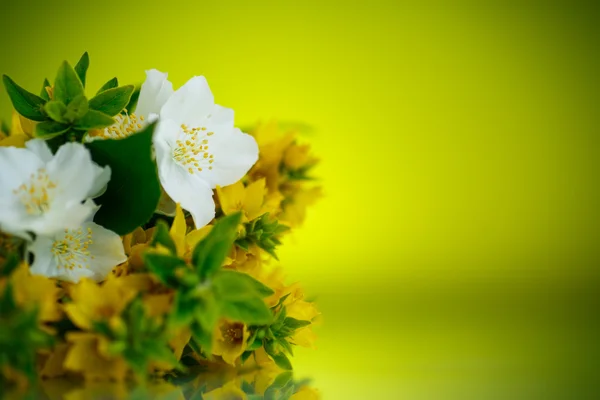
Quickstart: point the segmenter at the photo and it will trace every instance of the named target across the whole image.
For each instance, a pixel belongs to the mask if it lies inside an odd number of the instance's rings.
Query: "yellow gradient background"
[[[91,52],[88,86],[95,89],[116,74],[122,84],[142,82],[145,68],[168,71],[176,87],[194,75],[206,75],[218,103],[234,109],[239,127],[274,118],[287,122],[303,122],[315,128],[305,136],[323,162],[317,171],[327,194],[309,213],[305,226],[287,240],[280,257],[292,280],[302,280],[309,293],[317,297],[324,315],[318,351],[299,351],[295,360],[298,376],[311,376],[326,399],[503,399],[594,398],[600,365],[599,260],[600,82],[599,78],[600,12],[591,2],[474,1],[470,2],[328,1],[41,1],[3,1],[0,16],[0,71],[36,93],[45,77],[52,79],[63,58],[75,63],[83,51]],[[10,116],[10,103],[4,92],[0,97],[0,116]]]

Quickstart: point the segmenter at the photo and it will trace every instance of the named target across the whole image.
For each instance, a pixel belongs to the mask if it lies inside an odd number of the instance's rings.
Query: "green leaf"
[[[63,103],[67,105],[76,97],[84,94],[84,90],[82,82],[75,71],[67,61],[64,61],[59,70],[55,81],[54,94],[54,100],[62,101]]]
[[[112,140],[97,140],[85,145],[90,149],[94,161],[101,166],[110,165],[112,173],[106,192],[94,201],[102,206],[95,215],[95,222],[121,235],[127,234],[148,221],[153,215],[160,198],[160,186],[156,169],[156,165],[151,155],[152,141],[152,135],[156,124],[150,124],[143,130],[124,139]]]
[[[218,221],[208,235],[196,247],[193,252],[192,261],[197,268],[201,280],[205,280],[220,268],[229,252],[237,234],[237,227],[241,219],[241,214],[240,212],[224,217]]]
[[[114,116],[118,114],[126,107],[130,100],[135,86],[129,85],[116,88],[111,88],[100,93],[90,100],[89,105],[91,109],[99,111],[111,116]]]
[[[288,358],[285,354],[280,352],[281,353],[269,354],[271,357],[279,367],[285,370],[291,370],[293,369],[291,363]]]
[[[80,59],[76,65],[74,69],[78,76],[83,86],[84,88],[86,84],[86,76],[90,61],[89,60],[89,55],[86,51]]]
[[[204,330],[209,332],[213,332],[216,326],[220,316],[220,312],[219,305],[215,298],[213,294],[209,292],[202,296],[198,301],[199,306],[197,310],[196,319],[200,325]]]
[[[60,101],[50,101],[45,104],[44,108],[49,117],[53,120],[57,122],[63,123],[67,123],[69,122],[65,115],[67,111],[66,105]]]
[[[88,101],[85,96],[81,95],[74,98],[71,102],[67,107],[67,111],[65,117],[70,123],[78,119],[82,118],[88,113],[89,109]]]
[[[0,131],[6,134],[9,134],[11,130],[9,126],[5,120],[1,120],[0,123]]]
[[[3,82],[15,110],[21,115],[28,119],[35,121],[43,121],[47,119],[43,111],[43,107],[46,101],[40,97],[27,91],[15,83],[11,78],[6,75],[3,75]]]
[[[210,331],[206,330],[196,321],[190,325],[190,329],[192,333],[192,337],[195,342],[199,345],[203,353],[207,356],[211,356],[212,342],[212,330]]]
[[[82,130],[101,129],[110,126],[115,123],[113,118],[101,112],[93,110],[89,110],[83,117],[79,119],[75,125],[75,128]]]
[[[53,121],[44,121],[46,122],[41,122],[36,125],[35,132],[35,136],[41,138],[45,139],[49,139],[58,136],[67,132],[71,127],[68,125]]]
[[[4,262],[4,263],[0,269],[0,276],[4,276],[4,277],[8,276],[18,267],[20,263],[20,259],[19,255],[15,252],[11,252],[6,258]]]
[[[51,86],[50,81],[49,83],[48,79],[45,79],[40,93],[40,97],[46,101],[49,101],[50,99],[48,92],[46,89],[46,88]]]
[[[103,85],[98,91],[96,94],[98,94],[109,89],[115,88],[118,87],[118,79],[115,77],[114,77]]]
[[[167,286],[174,288],[178,288],[179,284],[176,274],[176,272],[180,267],[187,268],[185,262],[177,257],[169,255],[150,253],[146,253],[144,256],[144,260],[147,267],[161,282]]]
[[[273,318],[273,314],[266,305],[263,300],[257,297],[240,300],[232,300],[222,303],[222,314],[227,317],[235,321],[238,321],[253,325],[265,325],[270,324]]]
[[[176,255],[177,253],[176,245],[175,244],[169,233],[169,228],[166,222],[159,220],[157,223],[154,235],[152,239],[151,245],[156,247],[156,244],[160,244],[169,250],[171,254]]]
[[[213,285],[219,294],[220,297],[229,300],[242,299],[251,296],[253,297],[257,295],[261,297],[267,297],[275,293],[274,291],[249,275],[245,273],[231,270],[220,270],[215,275],[213,279]]]
[[[135,112],[139,98],[140,93],[141,89],[140,87],[136,87],[133,93],[129,102],[125,108],[126,111],[131,114]]]
[[[294,318],[290,317],[286,317],[284,321],[284,325],[292,329],[298,329],[307,326],[311,324],[311,321],[302,320],[298,320]]]

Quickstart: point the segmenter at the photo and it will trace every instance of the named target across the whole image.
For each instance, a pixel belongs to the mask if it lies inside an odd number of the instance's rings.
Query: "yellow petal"
[[[175,217],[170,230],[170,235],[175,243],[177,250],[177,256],[182,257],[185,253],[186,249],[186,245],[185,243],[187,227],[184,214],[182,209],[179,203],[177,203],[176,208],[176,212]]]
[[[262,208],[264,201],[266,180],[262,178],[250,184],[246,189],[244,203],[243,207],[247,217],[249,221],[251,221],[263,214]]]
[[[217,192],[222,211],[225,215],[229,215],[233,213],[241,210],[241,207],[244,202],[245,190],[243,183],[240,180],[232,185],[221,187],[217,186]]]
[[[13,147],[24,148],[25,146],[25,142],[30,139],[25,135],[23,134],[13,134],[1,140],[0,141],[0,146],[5,147]]]

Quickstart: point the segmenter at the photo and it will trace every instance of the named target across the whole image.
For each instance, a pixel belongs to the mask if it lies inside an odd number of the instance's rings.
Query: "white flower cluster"
[[[110,179],[111,171],[109,167],[101,167],[92,161],[90,153],[84,145],[79,143],[65,143],[53,155],[44,140],[32,139],[26,143],[26,148],[0,147],[0,230],[28,240],[27,251],[33,255],[32,273],[74,282],[84,278],[103,280],[114,267],[126,260],[121,238],[115,233],[92,222],[97,206],[92,199],[102,193]],[[253,137],[235,129],[233,111],[215,104],[213,96],[204,77],[194,77],[175,92],[166,75],[156,70],[150,70],[142,87],[136,113],[117,116],[114,125],[93,136],[88,135],[85,140],[119,139],[134,134],[150,122],[158,120],[153,139],[154,149],[163,196],[156,211],[173,216],[176,202],[191,213],[197,228],[207,225],[216,214],[212,188],[226,186],[240,180],[258,159],[258,147]]]

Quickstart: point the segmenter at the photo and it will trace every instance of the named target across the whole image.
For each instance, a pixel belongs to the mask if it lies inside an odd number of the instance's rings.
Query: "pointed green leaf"
[[[61,123],[66,124],[70,121],[66,117],[67,108],[63,102],[57,101],[50,101],[45,104],[44,108],[49,117],[53,120]]]
[[[77,120],[82,118],[88,113],[89,109],[88,101],[85,96],[81,95],[74,98],[68,106],[66,111],[65,118],[70,122]]]
[[[170,287],[177,288],[179,285],[176,272],[180,267],[187,268],[184,261],[174,256],[162,254],[150,253],[146,253],[144,256],[144,260],[147,267],[162,283]]]
[[[275,354],[270,354],[271,357],[279,367],[285,370],[291,370],[293,369],[291,363],[288,358],[285,354],[280,352]]]
[[[156,124],[150,124],[144,130],[124,139],[112,140],[97,140],[85,145],[90,149],[94,161],[101,166],[110,165],[112,173],[106,192],[94,201],[102,206],[95,215],[95,222],[121,235],[127,234],[145,223],[152,217],[160,199],[160,187],[155,162],[152,157],[152,136]]]
[[[80,59],[76,65],[74,69],[78,76],[83,86],[84,88],[86,84],[86,77],[87,71],[89,67],[89,55],[86,51]]]
[[[54,92],[54,100],[62,101],[63,103],[67,105],[76,97],[84,94],[84,90],[82,82],[75,71],[67,61],[64,61],[59,70],[55,81]]]
[[[115,88],[118,87],[118,79],[115,77],[114,77],[103,85],[98,91],[96,94],[98,94],[109,89]]]
[[[109,126],[115,123],[113,118],[101,112],[93,110],[89,110],[86,114],[75,123],[75,128],[82,130],[101,129]]]
[[[290,317],[286,317],[283,324],[290,328],[295,330],[296,329],[307,326],[311,324],[311,321],[302,320],[298,320],[294,318]]]
[[[130,114],[134,113],[136,109],[141,89],[140,87],[135,87],[134,91],[129,102],[125,108],[126,111]]]
[[[47,119],[43,111],[43,107],[46,101],[40,97],[27,91],[15,83],[11,78],[6,75],[3,75],[3,82],[15,110],[21,115],[28,119],[35,121],[43,121]]]
[[[35,136],[41,138],[45,139],[49,139],[58,136],[67,132],[71,127],[68,125],[53,121],[44,121],[46,122],[41,122],[36,125]]]
[[[176,255],[177,253],[176,245],[175,244],[169,233],[169,228],[165,221],[159,220],[157,223],[155,231],[151,243],[152,246],[156,246],[156,244],[160,244],[169,250],[171,254]]]
[[[210,276],[221,267],[237,235],[237,227],[241,219],[241,214],[240,212],[224,217],[217,222],[206,238],[199,243],[194,250],[192,257],[192,262],[197,268],[200,278],[203,280]]]
[[[111,116],[114,116],[118,114],[126,107],[130,100],[135,86],[129,85],[116,88],[109,89],[102,92],[97,95],[88,102],[91,109],[99,111]]]
[[[0,131],[5,134],[9,134],[11,130],[9,126],[5,120],[1,120],[3,121],[0,121]]]
[[[253,296],[267,297],[275,293],[274,291],[246,273],[223,269],[217,272],[214,277],[212,282],[220,297],[230,300],[246,298],[250,296],[255,297]]]
[[[48,79],[45,79],[43,85],[43,86],[40,92],[40,97],[46,101],[49,101],[50,99],[48,92],[46,88],[51,86],[50,81],[49,83]]]
[[[255,325],[266,325],[272,322],[273,315],[262,299],[258,297],[228,301],[222,304],[222,314],[227,317],[233,320]]]

